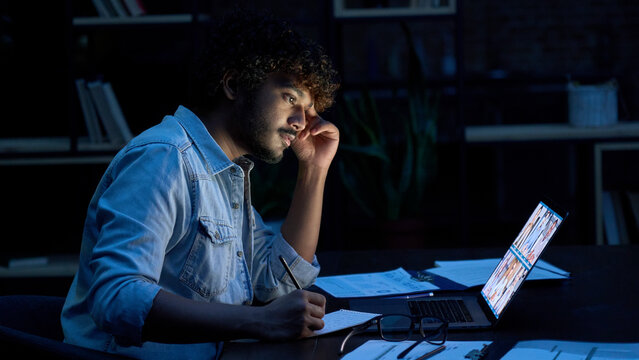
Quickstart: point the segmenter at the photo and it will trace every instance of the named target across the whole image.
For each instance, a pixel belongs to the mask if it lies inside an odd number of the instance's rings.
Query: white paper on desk
[[[600,343],[548,340],[519,341],[501,360],[536,360],[553,359],[560,360],[583,359],[601,360],[610,359],[639,359],[639,343]]]
[[[345,355],[341,360],[397,360],[397,355],[414,343],[414,341],[392,342],[381,340],[369,340],[351,352]],[[465,355],[474,350],[481,351],[485,345],[487,346],[492,342],[488,341],[447,341],[445,344],[446,348],[441,352],[429,358],[429,360],[460,359],[465,359]],[[433,345],[423,342],[413,349],[403,359],[410,360],[414,360],[431,351],[439,347],[438,345]]]
[[[315,285],[337,298],[352,297],[362,297],[385,296],[415,293],[439,289],[438,287],[428,282],[418,281],[412,278],[412,276],[401,267],[394,270],[385,272],[342,275],[322,277],[317,278]]]
[[[501,259],[493,258],[488,259],[447,261],[435,261],[435,267],[426,270],[430,273],[441,276],[458,283],[469,287],[481,285],[485,284],[497,265]],[[540,259],[533,268],[527,280],[558,279],[567,279],[571,274]]]
[[[322,335],[353,327],[362,324],[380,314],[378,314],[341,309],[340,310],[327,314],[323,317],[324,324],[324,328],[315,331],[315,336]]]

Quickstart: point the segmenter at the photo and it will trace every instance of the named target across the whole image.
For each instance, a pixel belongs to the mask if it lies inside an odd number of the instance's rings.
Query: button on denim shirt
[[[174,115],[165,117],[162,122],[137,136],[115,156],[100,182],[88,208],[81,249],[79,267],[68,294],[61,317],[66,342],[85,347],[122,354],[137,358],[160,359],[209,359],[218,357],[220,343],[186,344],[165,344],[141,341],[142,327],[158,291],[162,289],[196,301],[248,305],[255,299],[266,302],[295,289],[278,258],[282,254],[303,287],[311,286],[320,271],[316,258],[311,264],[301,258],[279,233],[269,229],[251,205],[248,187],[248,173],[253,164],[247,159],[229,160],[197,116],[181,105]]]

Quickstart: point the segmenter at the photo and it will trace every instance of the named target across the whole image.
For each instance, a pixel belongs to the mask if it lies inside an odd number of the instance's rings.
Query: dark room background
[[[619,0],[553,1],[452,1],[457,11],[451,15],[407,15],[349,18],[334,15],[334,1],[278,2],[238,2],[247,8],[266,9],[286,19],[325,48],[339,70],[342,84],[335,106],[324,115],[341,129],[343,146],[334,163],[327,186],[320,251],[375,248],[508,246],[539,200],[546,195],[571,212],[553,245],[597,243],[596,206],[605,210],[610,198],[624,226],[617,229],[622,241],[637,242],[639,209],[634,207],[639,189],[637,127],[632,125],[639,117],[639,2]],[[99,180],[116,148],[84,147],[83,140],[88,135],[75,86],[76,79],[110,82],[133,135],[141,132],[189,101],[190,64],[205,36],[205,27],[233,6],[224,1],[143,1],[148,15],[181,15],[148,22],[105,22],[89,20],[99,15],[90,0],[32,2],[5,0],[0,2],[0,97],[2,121],[0,157],[2,249],[3,254],[76,253],[79,249],[86,207]],[[591,129],[584,135],[570,135],[568,84],[616,84],[618,124]],[[255,204],[267,220],[276,222],[285,215],[295,171],[294,157],[290,154],[275,168],[258,163],[252,180]],[[629,144],[630,151],[601,151],[603,204],[597,200],[596,148],[600,143]],[[568,135],[530,135],[525,125],[568,125]],[[409,179],[402,183],[403,160],[422,149]],[[346,2],[368,8],[402,5],[402,1],[360,1]],[[515,140],[502,140],[510,126],[523,125]],[[378,155],[364,154],[363,149],[385,149],[388,163]],[[367,130],[385,138],[385,143],[371,143]],[[50,146],[51,137],[62,141],[62,146]],[[396,187],[397,193],[389,194],[384,186]],[[629,129],[610,133],[619,124]],[[607,231],[602,242],[612,242]]]

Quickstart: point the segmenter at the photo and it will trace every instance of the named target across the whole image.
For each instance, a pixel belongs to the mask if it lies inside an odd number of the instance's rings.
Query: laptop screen
[[[561,216],[544,203],[540,202],[507,252],[495,269],[483,288],[481,293],[496,318],[498,318],[526,277],[563,220]]]

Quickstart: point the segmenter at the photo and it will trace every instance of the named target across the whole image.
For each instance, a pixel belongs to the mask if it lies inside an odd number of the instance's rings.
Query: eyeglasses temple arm
[[[339,355],[343,354],[345,345],[347,342],[351,337],[364,331],[368,328],[373,325],[371,321],[368,322],[363,324],[357,327],[353,328],[353,330],[346,336],[341,345],[340,348]]]
[[[397,355],[397,359],[401,359],[405,357],[411,351],[417,346],[422,343],[425,339],[426,338],[422,338],[416,341],[404,350],[399,354]]]

